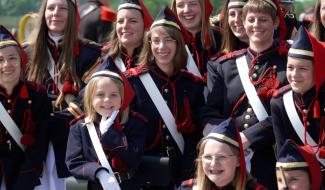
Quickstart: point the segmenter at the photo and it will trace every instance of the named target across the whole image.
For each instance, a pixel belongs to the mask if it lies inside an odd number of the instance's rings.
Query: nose
[[[160,40],[159,43],[158,48],[162,48],[165,47],[165,41],[164,40]]]
[[[184,7],[184,12],[189,12],[190,8],[189,4],[185,4]]]
[[[53,15],[57,15],[59,12],[59,8],[60,7],[56,6],[53,11]]]
[[[236,13],[235,17],[235,21],[236,23],[240,23],[241,21],[241,15],[237,13]]]

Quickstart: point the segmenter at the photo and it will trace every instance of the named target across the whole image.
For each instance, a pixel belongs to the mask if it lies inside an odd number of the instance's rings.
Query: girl
[[[183,182],[179,190],[189,190],[193,189],[208,190],[223,189],[232,190],[261,190],[266,188],[256,183],[249,174],[246,173],[246,169],[243,149],[239,133],[234,125],[235,123],[233,119],[230,118],[217,125],[209,135],[203,138],[198,146],[199,150],[199,154],[196,160],[196,179]]]
[[[188,33],[190,37],[188,44],[187,44],[198,69],[202,76],[206,77],[207,67],[207,63],[211,56],[219,52],[220,47],[221,43],[221,35],[220,31],[211,28],[209,20],[213,8],[209,0],[172,0],[172,9]]]
[[[17,190],[21,189],[32,190],[41,183],[39,179],[42,173],[43,162],[46,156],[47,148],[47,127],[46,123],[50,113],[51,107],[50,102],[43,87],[33,82],[28,82],[24,80],[23,74],[27,61],[27,57],[20,45],[7,29],[0,25],[0,113],[0,159],[1,165],[0,176],[0,190]]]
[[[314,18],[312,23],[311,30],[311,35],[312,33],[315,37],[317,39],[323,42],[325,41],[325,11],[324,7],[325,5],[325,1],[323,0],[318,0],[315,6],[315,9],[313,18]]]
[[[108,190],[113,184],[109,183],[109,177],[115,176],[120,185],[120,189],[139,189],[139,184],[133,179],[135,171],[140,163],[140,159],[145,149],[146,130],[145,125],[145,118],[136,112],[129,112],[127,103],[130,95],[125,93],[125,87],[121,78],[118,74],[108,71],[100,71],[93,74],[85,89],[84,103],[85,109],[85,116],[71,126],[69,135],[67,148],[66,163],[70,172],[77,178],[89,179],[88,188],[90,190],[100,189],[100,185],[104,190]],[[88,132],[87,124],[93,124],[97,132],[96,138],[99,138],[102,148],[106,155],[105,159],[107,158],[114,172],[112,175],[98,160],[101,161],[97,152],[94,147],[93,141]]]
[[[180,184],[181,180],[187,179],[193,175],[194,171],[192,164],[195,158],[195,147],[200,138],[200,123],[198,117],[198,110],[204,103],[203,91],[204,85],[203,81],[190,73],[184,70],[186,65],[186,53],[182,36],[180,24],[171,10],[166,7],[160,11],[145,38],[144,47],[140,54],[139,67],[128,70],[127,76],[135,92],[135,98],[132,105],[133,109],[137,110],[149,119],[148,126],[147,147],[146,156],[153,156],[157,158],[168,157],[170,162],[170,168],[167,168],[171,174],[171,179],[166,180],[166,184],[155,184],[148,179],[149,183],[148,188],[157,189],[174,189],[174,186]],[[156,171],[151,171],[148,177],[156,175]]]
[[[286,61],[286,56],[285,47],[281,46],[279,41],[273,39],[274,30],[278,27],[280,17],[278,12],[280,11],[276,1],[264,0],[249,0],[243,8],[243,21],[245,29],[249,39],[249,48],[229,53],[208,64],[208,92],[206,105],[202,111],[202,118],[205,125],[205,132],[209,132],[209,125],[219,123],[227,118],[231,116],[236,118],[236,125],[241,133],[242,140],[245,150],[251,152],[247,157],[247,164],[251,174],[256,177],[258,182],[271,189],[276,189],[274,168],[275,166],[275,158],[273,148],[274,139],[271,119],[269,102],[274,91],[287,83],[285,75]]]
[[[287,86],[282,88],[275,95],[271,102],[271,109],[275,138],[279,154],[279,150],[287,139],[291,139],[299,145],[309,144],[319,148],[318,157],[325,158],[325,143],[324,139],[325,133],[324,129],[325,125],[325,92],[324,87],[325,75],[323,71],[324,63],[321,57],[325,51],[325,46],[323,45],[313,37],[302,27],[301,27],[298,32],[292,46],[289,50],[287,68],[287,78],[290,84]]]

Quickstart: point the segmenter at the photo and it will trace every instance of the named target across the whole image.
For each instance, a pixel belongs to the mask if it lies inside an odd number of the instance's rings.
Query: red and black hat
[[[234,8],[242,8],[247,2],[247,0],[229,0],[227,8],[229,9]]]
[[[308,145],[302,146],[297,145],[294,141],[290,140],[287,140],[280,149],[278,156],[278,160],[276,164],[276,169],[279,170],[287,171],[294,170],[307,170],[309,173],[311,181],[310,183],[312,187],[310,188],[313,190],[319,190],[322,183],[322,174],[320,165],[314,154],[313,149],[312,147]]]
[[[135,9],[141,12],[143,16],[144,24],[144,29],[147,30],[149,29],[153,21],[153,19],[146,7],[142,1],[143,0],[123,0],[121,4],[119,6],[117,10],[118,11],[124,9]]]
[[[235,121],[233,118],[229,118],[218,125],[204,138],[207,139],[211,139],[216,140],[220,142],[225,143],[229,145],[238,149],[239,151],[240,171],[240,179],[241,187],[243,187],[245,178],[246,176],[246,168],[245,157],[243,149],[243,147],[241,139],[240,134],[236,126]]]

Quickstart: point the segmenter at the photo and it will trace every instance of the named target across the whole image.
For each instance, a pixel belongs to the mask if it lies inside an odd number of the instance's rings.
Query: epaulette
[[[86,118],[86,116],[87,115],[84,114],[80,115],[69,122],[69,126],[73,125],[79,121],[80,120]]]
[[[148,123],[148,119],[143,115],[137,112],[131,111],[130,110],[130,115],[132,115],[132,116],[141,120],[146,123]]]
[[[124,75],[128,78],[134,77],[135,76],[139,76],[141,74],[145,73],[149,71],[149,69],[144,67],[137,67],[129,69],[128,70],[124,72]]]
[[[195,75],[193,73],[183,69],[181,70],[180,71],[181,75],[186,77],[187,78],[191,79],[193,81],[197,81],[204,82],[204,80],[202,78]]]
[[[246,49],[240,49],[242,50],[233,51],[235,52],[230,52],[218,58],[217,61],[221,64],[228,60],[234,59],[242,55],[246,52]]]
[[[273,98],[277,98],[282,97],[284,93],[289,91],[290,89],[291,91],[291,87],[288,83],[288,85],[286,85],[274,91],[273,96]]]
[[[191,179],[184,181],[181,183],[181,187],[185,188],[186,187],[193,187],[195,184],[195,180],[194,179]]]
[[[36,92],[40,92],[45,93],[47,92],[46,88],[42,85],[38,83],[31,81],[26,81],[25,84],[30,88],[36,91]]]
[[[103,47],[99,44],[91,40],[85,39],[79,39],[79,42],[80,44],[85,46],[88,47],[95,49],[97,49],[101,50],[102,48]]]
[[[115,22],[116,18],[116,14],[117,15],[115,11],[107,7],[103,6],[100,7],[101,11],[101,15],[100,18],[102,21],[111,22]]]

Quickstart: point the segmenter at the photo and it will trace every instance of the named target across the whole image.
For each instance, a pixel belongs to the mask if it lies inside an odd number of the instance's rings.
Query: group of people
[[[0,26],[0,189],[12,190],[25,189],[66,189],[66,178],[70,176],[88,180],[87,189],[121,190],[138,189],[158,190],[187,189],[211,190],[218,189],[302,189],[318,190],[324,188],[325,146],[325,77],[323,55],[325,51],[324,37],[325,19],[325,0],[318,0],[313,23],[309,31],[296,22],[293,12],[280,6],[280,0],[227,0],[222,8],[220,25],[211,25],[210,18],[213,8],[209,0],[171,0],[171,8],[163,7],[154,20],[142,0],[123,0],[116,11],[102,9],[102,16],[109,20],[108,15],[114,16],[113,28],[108,37],[109,41],[101,45],[89,40],[80,38],[80,18],[96,10],[91,7],[79,12],[76,0],[43,0],[38,16],[38,24],[30,40],[20,45],[5,27]],[[282,4],[289,4],[293,1],[283,0]]]

